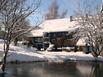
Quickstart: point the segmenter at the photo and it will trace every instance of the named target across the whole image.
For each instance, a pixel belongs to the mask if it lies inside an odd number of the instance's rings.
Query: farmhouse
[[[80,39],[79,38],[75,38],[73,37],[76,32],[80,26],[79,26],[77,22],[72,20],[73,19],[67,18],[63,19],[59,19],[47,20],[43,22],[43,23],[38,26],[41,28],[31,31],[31,35],[27,37],[31,38],[31,39],[33,46],[40,50],[42,49],[46,50],[49,46],[51,43],[54,47],[53,46],[53,50],[58,50],[67,49],[74,48],[72,49],[77,50],[76,47],[76,45],[79,45],[75,43],[78,43],[76,42]]]

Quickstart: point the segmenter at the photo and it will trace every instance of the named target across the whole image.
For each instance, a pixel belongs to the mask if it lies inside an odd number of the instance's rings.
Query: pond
[[[53,63],[41,62],[37,62],[35,63],[31,63],[15,64],[8,64],[6,69],[7,71],[7,75],[6,73],[5,77],[103,77],[103,63],[101,62],[74,62],[58,63]],[[1,75],[0,77],[2,77]]]

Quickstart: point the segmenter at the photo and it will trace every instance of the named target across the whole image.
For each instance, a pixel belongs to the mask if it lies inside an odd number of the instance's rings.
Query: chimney
[[[73,21],[73,16],[70,16],[70,22]]]
[[[88,14],[86,14],[86,18],[85,18],[87,22],[88,18]]]

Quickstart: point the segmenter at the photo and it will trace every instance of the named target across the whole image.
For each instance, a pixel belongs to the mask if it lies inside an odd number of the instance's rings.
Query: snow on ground
[[[99,58],[95,58],[90,54],[86,54],[82,52],[39,52],[44,55],[46,59],[48,59],[49,62],[62,62],[70,60],[77,61],[94,61],[96,59],[99,61],[103,61],[103,57],[101,56],[97,57]]]
[[[41,55],[36,53],[30,52],[24,52],[26,51],[20,52],[15,52],[13,51],[9,53],[11,54],[7,59],[7,61],[10,61],[8,62],[13,61],[17,61],[24,62],[28,62],[31,61],[29,62],[34,61],[44,61],[44,57]]]
[[[38,61],[42,61],[57,62],[63,62],[68,60],[79,61],[77,60],[84,61],[93,61],[96,59],[90,54],[85,54],[82,52],[62,52],[64,51],[60,52],[57,52],[53,51],[55,52],[51,51],[53,52],[41,51],[36,51],[35,48],[27,48],[25,45],[24,47],[22,46],[19,47],[17,46],[10,45],[10,48],[9,53],[7,59],[8,62],[14,61],[25,62]],[[3,42],[4,41],[0,40],[0,59],[3,55]],[[97,60],[102,61],[103,61],[103,57],[99,56]]]
[[[22,61],[26,62],[31,61],[43,61],[44,60],[44,56],[40,54],[36,53],[35,48],[33,51],[33,48],[28,48],[24,47],[20,48],[22,47],[18,47],[16,46],[10,45],[10,48],[7,59],[8,62],[13,61],[21,61],[22,63]],[[3,55],[3,43],[0,39],[0,59]]]

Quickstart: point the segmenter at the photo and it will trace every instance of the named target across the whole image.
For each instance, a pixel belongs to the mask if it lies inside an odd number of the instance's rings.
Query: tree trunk
[[[17,46],[18,39],[16,37],[14,40],[14,46]]]
[[[4,50],[4,54],[2,63],[2,67],[1,68],[3,73],[5,73],[6,65],[7,60],[7,56],[9,49],[9,45],[10,44],[6,45],[6,49]]]
[[[76,48],[74,48],[74,52],[78,51],[77,50],[77,46],[73,46]]]
[[[98,57],[98,55],[94,50],[92,53],[93,57]]]

